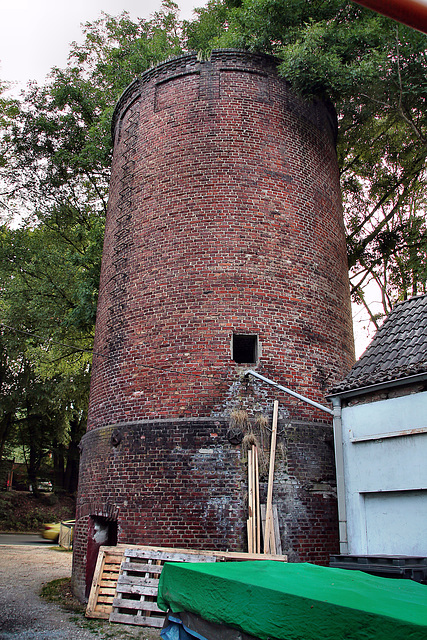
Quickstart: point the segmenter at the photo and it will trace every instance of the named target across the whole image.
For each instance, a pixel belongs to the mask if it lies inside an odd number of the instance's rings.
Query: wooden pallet
[[[116,589],[116,595],[113,601],[112,611],[109,618],[110,622],[162,628],[166,613],[157,607],[157,594],[160,574],[166,561],[185,562],[216,562],[216,556],[197,553],[184,553],[176,550],[162,551],[154,549],[141,549],[129,548],[125,550]]]
[[[86,616],[92,618],[109,619],[113,609],[113,602],[116,595],[116,590],[120,573],[120,569],[126,550],[138,551],[139,555],[143,552],[149,552],[149,556],[141,563],[150,565],[154,579],[158,579],[159,574],[154,567],[162,567],[165,560],[161,558],[161,554],[172,554],[176,562],[178,556],[185,556],[188,561],[197,561],[197,556],[209,557],[211,562],[261,560],[272,560],[286,562],[288,557],[259,554],[250,554],[242,552],[227,552],[207,550],[176,549],[172,548],[145,546],[118,545],[112,547],[102,546],[99,551],[98,558],[95,570],[89,599],[86,611]],[[160,615],[153,616],[153,610],[150,610],[150,615],[145,617],[151,622],[154,617],[160,618]],[[125,615],[127,624],[135,624],[128,621],[129,615],[116,611],[115,615]],[[140,618],[145,616],[138,616],[138,624],[145,624],[150,627],[148,622],[143,622]],[[157,589],[154,597],[146,594],[146,603],[149,597],[156,601]],[[155,563],[160,559],[160,564]],[[120,599],[119,593],[119,592],[116,597]]]
[[[100,546],[89,598],[86,611],[86,616],[92,618],[109,619],[111,612],[121,565],[123,557],[123,549],[118,547],[104,547]]]

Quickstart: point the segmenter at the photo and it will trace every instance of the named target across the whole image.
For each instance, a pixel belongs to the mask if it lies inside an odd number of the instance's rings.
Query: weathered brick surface
[[[124,96],[118,114],[97,323],[94,370],[90,402],[89,429],[116,422],[153,418],[208,416],[222,411],[225,394],[236,379],[237,366],[231,359],[230,343],[233,332],[258,333],[262,351],[258,371],[320,401],[326,388],[346,373],[353,358],[345,248],[334,137],[330,114],[320,103],[314,109],[294,98],[285,82],[277,78],[273,63],[267,58],[230,52],[214,56],[211,62],[197,63],[195,56],[186,56],[151,70],[132,88],[128,103]]]
[[[136,537],[142,542],[167,541],[176,545],[236,547],[242,544],[244,476],[235,448],[226,441],[226,425],[233,409],[271,416],[273,397],[281,400],[282,419],[290,424],[305,424],[310,436],[301,435],[300,445],[290,443],[292,463],[288,475],[278,468],[283,477],[282,502],[295,504],[283,526],[289,534],[283,548],[296,558],[326,560],[335,521],[335,502],[329,491],[316,491],[299,466],[311,455],[317,479],[332,478],[332,449],[324,450],[325,415],[240,375],[245,368],[232,361],[230,345],[233,333],[258,334],[260,346],[258,372],[323,404],[325,391],[346,374],[354,360],[346,256],[335,145],[336,123],[333,113],[320,102],[313,105],[301,101],[277,75],[273,59],[234,51],[217,51],[206,63],[189,54],[153,68],[132,84],[120,100],[114,116],[115,143],[102,268],[87,435],[85,440],[79,499],[80,513],[109,505],[118,512],[119,539]],[[134,434],[147,425],[143,440],[126,452],[122,444],[106,457],[104,436],[116,424],[125,425]],[[215,423],[222,425],[212,453],[201,455],[197,473],[192,466]],[[84,560],[83,526],[77,532],[75,576]],[[160,419],[168,421],[168,433],[162,430]],[[186,443],[178,450],[173,438]],[[299,520],[307,529],[297,530]]]
[[[336,553],[337,546],[338,519],[336,497],[336,485],[333,449],[333,433],[330,425],[326,423],[304,423],[293,421],[279,427],[274,490],[274,502],[278,504],[278,511],[283,548],[290,560],[296,562],[307,561],[319,564],[328,564],[330,554]]]
[[[240,448],[230,444],[227,438],[228,422],[197,419],[171,422],[164,420],[122,424],[89,431],[82,440],[81,469],[77,513],[78,523],[74,547],[74,581],[79,592],[83,593],[88,516],[102,516],[118,523],[117,543],[147,544],[179,547],[240,550],[244,543],[243,529],[245,525],[244,506],[245,492],[242,486],[243,473]]]

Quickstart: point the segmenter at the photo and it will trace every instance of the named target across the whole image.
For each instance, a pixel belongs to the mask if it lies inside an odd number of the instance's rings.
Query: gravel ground
[[[111,624],[87,619],[81,613],[69,613],[58,605],[44,601],[39,595],[43,585],[59,578],[65,578],[71,575],[72,553],[57,551],[47,546],[20,546],[0,545],[0,640],[69,640],[124,639],[154,640],[160,638],[160,631],[145,628]]]

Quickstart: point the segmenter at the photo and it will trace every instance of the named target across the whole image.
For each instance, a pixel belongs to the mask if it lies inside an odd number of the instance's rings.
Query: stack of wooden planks
[[[248,518],[247,523],[248,553],[260,553],[261,549],[261,516],[259,490],[259,475],[258,450],[256,445],[252,444],[251,449],[249,449],[247,454],[248,458]]]
[[[159,577],[165,562],[169,561],[182,562],[206,562],[260,560],[266,559],[287,562],[286,556],[278,556],[205,550],[178,549],[146,546],[127,546],[122,545],[115,547],[101,547],[99,553],[86,612],[86,617],[108,619],[113,622],[159,628],[163,626],[165,613],[158,608],[156,603]]]
[[[274,401],[273,412],[272,430],[270,452],[269,475],[267,493],[266,513],[265,520],[264,543],[264,553],[276,553],[276,540],[275,529],[273,525],[273,502],[272,504],[274,475],[276,446],[278,415],[278,401]]]
[[[261,530],[263,538],[263,548],[264,554],[281,554],[281,547],[277,506],[273,504],[273,493],[278,415],[278,401],[274,401],[270,452],[269,473],[267,492],[267,504],[260,505],[259,486],[259,474],[258,451],[256,444],[252,444],[247,454],[248,464],[248,508],[247,531],[248,553],[261,553]]]

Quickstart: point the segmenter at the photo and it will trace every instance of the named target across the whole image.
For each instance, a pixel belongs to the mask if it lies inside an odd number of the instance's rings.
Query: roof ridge
[[[392,311],[397,307],[401,305],[406,304],[414,300],[423,298],[427,297],[427,291],[426,293],[418,294],[410,297],[403,300],[397,300],[392,309]]]
[[[371,342],[344,379],[333,387],[330,393],[346,391],[407,377],[414,372],[418,374],[427,373],[427,293],[413,296],[396,304],[377,331]]]

